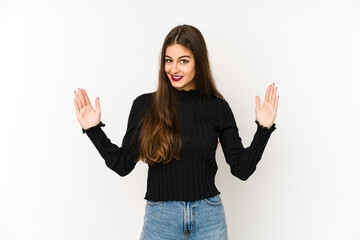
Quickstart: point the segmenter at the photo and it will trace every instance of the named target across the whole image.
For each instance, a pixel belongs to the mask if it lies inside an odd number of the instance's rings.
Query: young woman
[[[106,165],[121,176],[131,173],[139,159],[148,164],[148,171],[145,213],[141,239],[208,239],[228,239],[224,208],[218,190],[215,185],[215,175],[217,171],[215,152],[220,142],[226,161],[230,165],[231,173],[238,178],[245,181],[251,176],[260,160],[270,135],[275,129],[275,120],[279,98],[274,84],[268,85],[263,105],[260,109],[260,98],[256,95],[256,119],[257,129],[252,142],[248,148],[243,147],[233,113],[228,103],[216,88],[210,68],[207,49],[204,38],[198,29],[189,25],[179,25],[170,31],[164,41],[161,52],[158,87],[156,91],[139,95],[133,102],[128,120],[127,129],[120,148],[111,142],[101,128],[106,125],[100,121],[101,112],[99,98],[95,100],[96,111],[92,106],[85,90],[78,88],[74,101],[77,119],[82,127],[82,132],[87,134],[105,161]]]

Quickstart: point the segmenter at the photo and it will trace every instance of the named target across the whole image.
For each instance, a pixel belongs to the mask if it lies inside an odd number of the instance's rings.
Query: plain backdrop
[[[218,89],[225,97],[233,110],[244,146],[249,146],[256,130],[255,117],[255,96],[260,96],[262,105],[267,86],[275,81],[280,98],[276,120],[277,128],[271,136],[255,172],[246,182],[232,176],[221,149],[216,152],[218,167],[216,182],[224,204],[230,239],[261,240],[343,239],[350,240],[360,239],[359,111],[360,63],[360,2],[355,0],[326,0],[170,1],[58,0],[8,1],[0,0],[0,78],[1,82],[0,221],[0,239],[73,240],[83,239],[92,240],[138,239],[142,228],[145,206],[147,166],[140,161],[129,175],[121,177],[109,169],[77,121],[73,102],[75,90],[80,87],[87,91],[93,105],[96,97],[100,97],[102,120],[106,125],[103,129],[112,142],[121,146],[132,102],[139,94],[156,91],[161,46],[167,33],[178,24],[191,24],[201,31],[207,43],[211,65]]]

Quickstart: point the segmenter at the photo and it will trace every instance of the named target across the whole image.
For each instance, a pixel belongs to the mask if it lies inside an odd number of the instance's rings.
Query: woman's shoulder
[[[208,99],[208,103],[213,107],[217,108],[221,108],[220,109],[227,106],[228,104],[227,100],[216,96],[212,96],[212,97]]]
[[[155,92],[145,92],[147,93],[143,93],[137,96],[134,100],[134,102],[136,102],[145,103],[150,102],[151,99]]]

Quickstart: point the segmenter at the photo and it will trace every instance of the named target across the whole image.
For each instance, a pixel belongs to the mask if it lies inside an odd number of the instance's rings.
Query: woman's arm
[[[239,135],[238,130],[234,116],[230,107],[228,103],[225,100],[221,112],[221,123],[219,140],[223,150],[226,161],[230,166],[232,174],[242,180],[247,180],[253,173],[256,169],[257,164],[261,158],[268,140],[271,134],[276,128],[276,124],[275,123],[269,128],[262,126],[256,119],[257,128],[256,132],[250,146],[246,148],[243,147],[242,141]]]
[[[122,142],[122,146],[118,147],[117,145],[112,143],[105,133],[101,128],[105,126],[105,124],[101,122],[98,125],[85,130],[82,129],[83,133],[86,133],[102,157],[105,161],[106,165],[121,176],[125,176],[131,172],[134,168],[136,164],[135,160],[137,159],[139,154],[138,147],[138,139],[139,129],[140,128],[136,129],[137,125],[139,122],[144,109],[144,95],[141,95],[133,101],[128,120],[127,129],[124,137]]]

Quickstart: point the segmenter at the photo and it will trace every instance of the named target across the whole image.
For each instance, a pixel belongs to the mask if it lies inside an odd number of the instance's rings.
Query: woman
[[[111,142],[101,128],[105,126],[100,120],[101,112],[98,96],[95,101],[96,111],[91,105],[85,90],[78,88],[74,101],[77,119],[82,127],[82,132],[86,133],[104,159],[107,166],[121,176],[129,174],[134,168],[137,162],[141,160],[148,164],[148,171],[145,213],[141,239],[228,239],[224,208],[218,190],[215,185],[215,176],[217,169],[215,158],[215,152],[220,142],[226,161],[230,165],[231,173],[242,180],[248,179],[255,170],[270,136],[275,129],[275,120],[279,98],[274,83],[268,86],[263,106],[260,109],[260,99],[256,95],[256,118],[257,130],[251,145],[247,148],[243,147],[233,113],[228,103],[216,89],[210,67],[205,40],[198,29],[189,25],[179,25],[170,31],[166,37],[162,46],[158,88],[155,92],[145,93],[137,97],[133,102],[128,120],[127,129],[120,148]]]

